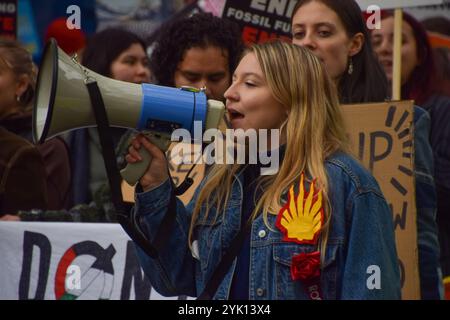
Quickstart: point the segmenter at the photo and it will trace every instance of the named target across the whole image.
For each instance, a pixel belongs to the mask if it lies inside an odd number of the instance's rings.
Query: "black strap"
[[[4,214],[3,213],[3,200],[4,196],[3,192],[0,192],[0,215]]]
[[[112,136],[109,130],[109,123],[101,94],[96,82],[90,82],[86,84],[88,89],[95,117],[97,124],[101,147],[112,196],[113,203],[118,213],[122,214],[125,213],[117,209],[122,209],[123,204],[121,200],[122,195],[121,188],[121,178],[116,163],[116,156],[114,150]]]
[[[202,293],[198,296],[197,300],[211,300],[214,296],[218,288],[223,280],[225,276],[228,272],[235,258],[238,254],[246,238],[247,234],[249,234],[251,230],[252,222],[252,218],[250,218],[245,225],[242,226],[239,232],[233,239],[228,250],[223,256],[221,260],[215,269],[211,277],[207,283]]]
[[[172,193],[167,212],[162,221],[159,229],[154,239],[153,246],[150,242],[139,228],[139,224],[135,216],[130,216],[131,206],[122,201],[121,181],[122,181],[116,162],[116,158],[108,119],[103,100],[96,81],[91,81],[86,84],[90,97],[95,117],[97,123],[102,152],[111,191],[112,202],[116,210],[117,218],[119,222],[130,237],[146,254],[153,258],[157,258],[159,250],[168,243],[168,239],[175,221],[176,213],[176,204],[175,195]]]

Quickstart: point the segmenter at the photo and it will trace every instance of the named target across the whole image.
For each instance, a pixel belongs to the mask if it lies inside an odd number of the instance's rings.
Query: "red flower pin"
[[[301,253],[292,257],[291,270],[291,276],[294,281],[298,280],[302,281],[309,280],[320,277],[320,251],[316,251],[309,253]]]

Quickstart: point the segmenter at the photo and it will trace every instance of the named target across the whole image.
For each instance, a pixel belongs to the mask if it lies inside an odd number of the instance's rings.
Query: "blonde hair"
[[[309,176],[314,178],[318,187],[322,190],[324,202],[325,224],[321,231],[320,244],[323,258],[326,245],[331,208],[329,202],[328,195],[329,184],[325,167],[325,159],[337,151],[348,152],[349,148],[343,120],[340,110],[338,96],[334,83],[328,75],[318,58],[307,49],[286,43],[278,41],[255,45],[248,50],[246,54],[254,54],[257,59],[274,98],[287,108],[288,116],[284,126],[286,138],[286,145],[285,154],[277,175],[266,178],[262,180],[265,186],[264,191],[252,214],[253,220],[262,209],[265,223],[269,228],[267,214],[277,214],[282,206],[281,197],[295,181],[299,181],[301,174],[305,171],[305,178]],[[202,205],[206,204],[206,211],[204,219],[206,219],[212,206],[216,206],[218,215],[223,214],[223,210],[229,198],[233,181],[233,176],[241,167],[236,165],[215,165],[211,170],[203,187],[199,192],[194,208],[189,235],[190,243],[192,240],[194,227],[198,219]]]
[[[29,86],[20,98],[20,105],[24,108],[31,108],[31,103],[34,97],[34,89],[36,84],[37,72],[37,68],[33,62],[31,54],[17,42],[9,39],[0,39],[0,67],[6,67],[12,71],[17,78],[22,75],[26,75],[29,79]]]

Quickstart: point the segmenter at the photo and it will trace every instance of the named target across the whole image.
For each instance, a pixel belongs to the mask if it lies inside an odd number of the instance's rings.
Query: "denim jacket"
[[[347,155],[339,153],[327,160],[325,165],[330,183],[329,197],[332,208],[329,237],[321,272],[320,283],[323,299],[400,299],[400,276],[391,213],[375,179],[355,160]],[[231,241],[240,229],[243,181],[242,176],[237,174],[233,182],[231,194],[223,213],[215,220],[216,210],[212,208],[207,219],[198,219],[195,230],[198,246],[198,255],[192,253],[188,246],[188,234],[192,211],[201,184],[189,205],[185,207],[177,199],[177,211],[176,222],[166,246],[155,259],[149,257],[137,246],[137,251],[142,267],[156,290],[164,296],[186,295],[195,297],[201,293]],[[266,226],[261,215],[254,220],[251,231],[250,258],[249,295],[250,300],[271,299],[309,299],[302,282],[291,280],[290,264],[293,256],[303,252],[307,253],[317,250],[315,245],[294,243],[283,241],[281,232],[275,227],[276,215],[269,215],[268,221],[270,228]],[[150,191],[136,194],[136,204],[134,213],[142,231],[152,241],[165,214],[172,190],[169,179],[161,185]],[[236,261],[232,265],[215,294],[214,299],[228,299]],[[371,286],[372,281],[375,277],[379,286]],[[374,266],[380,272],[372,274]],[[200,216],[205,213],[201,209]]]
[[[421,295],[422,299],[443,299],[443,288],[442,275],[439,258],[440,256],[440,249],[438,237],[438,229],[436,219],[436,210],[437,206],[436,191],[434,177],[433,154],[429,139],[431,122],[429,114],[422,108],[414,106],[414,122],[415,168],[417,220],[417,230]]]

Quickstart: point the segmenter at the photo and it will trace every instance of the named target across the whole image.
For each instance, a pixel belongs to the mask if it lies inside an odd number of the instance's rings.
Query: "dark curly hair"
[[[229,65],[230,74],[233,74],[234,70],[237,66],[243,50],[243,46],[239,27],[234,23],[230,21],[216,17],[209,13],[197,13],[190,17],[185,17],[162,26],[159,36],[154,45],[152,54],[150,60],[150,67],[157,84],[167,86],[174,86],[174,74],[179,63],[183,58],[187,50],[193,47],[199,47],[204,48],[208,46],[216,46],[228,51]]]

